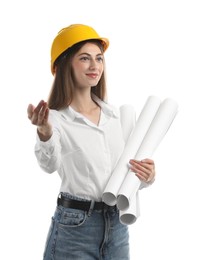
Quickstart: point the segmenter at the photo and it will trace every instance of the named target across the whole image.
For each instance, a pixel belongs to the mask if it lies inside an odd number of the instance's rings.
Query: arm
[[[28,106],[27,111],[28,117],[30,120],[32,124],[37,126],[37,141],[35,147],[35,154],[39,164],[41,168],[45,171],[49,173],[51,173],[55,171],[60,167],[61,159],[61,152],[60,137],[59,132],[57,129],[53,128],[52,124],[49,122],[49,109],[46,102],[42,101],[40,101],[38,105],[35,107],[31,104]]]

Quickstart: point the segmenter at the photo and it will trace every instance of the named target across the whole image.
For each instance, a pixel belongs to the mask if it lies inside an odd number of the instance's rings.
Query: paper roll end
[[[106,192],[104,193],[103,193],[102,197],[102,201],[108,205],[111,206],[115,206],[117,202],[117,199],[115,195],[110,192]]]
[[[124,214],[120,216],[120,222],[125,225],[130,225],[135,223],[137,219],[137,217],[135,215],[131,214],[127,213],[129,214]]]
[[[119,195],[117,198],[117,205],[118,209],[124,211],[128,209],[129,207],[129,201],[127,197],[123,195]]]

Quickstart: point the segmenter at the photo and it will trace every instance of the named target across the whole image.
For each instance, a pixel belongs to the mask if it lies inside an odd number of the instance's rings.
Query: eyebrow
[[[85,55],[90,56],[93,56],[91,54],[84,52],[85,53],[81,53],[77,56]],[[104,54],[100,53],[95,56],[104,56],[102,55]]]

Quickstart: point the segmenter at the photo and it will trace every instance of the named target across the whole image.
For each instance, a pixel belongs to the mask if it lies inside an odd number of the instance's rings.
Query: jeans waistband
[[[99,210],[112,209],[116,209],[116,206],[110,206],[106,204],[103,202],[98,202],[91,200],[83,200],[72,198],[72,196],[66,196],[61,193],[57,200],[57,204],[58,206],[60,205],[66,208],[70,208],[82,210],[87,211],[87,212],[91,210]]]

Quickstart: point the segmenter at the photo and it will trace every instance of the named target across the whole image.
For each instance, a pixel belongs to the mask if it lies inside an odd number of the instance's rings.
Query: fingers
[[[130,168],[134,173],[135,171],[136,176],[141,180],[145,182],[149,182],[153,180],[155,176],[155,165],[153,160],[149,159],[145,159],[140,161],[132,159],[129,163],[130,163],[131,167]]]
[[[29,119],[31,119],[32,118],[33,110],[36,108],[31,104],[29,104],[27,110],[27,114]]]
[[[49,108],[48,107],[45,109],[45,113],[44,120],[47,121],[48,121],[49,112]]]
[[[34,110],[34,116],[36,120],[38,125],[42,124],[42,123],[45,118],[46,121],[47,111],[47,103],[43,101],[42,100]]]
[[[32,124],[39,126],[43,125],[43,124],[47,123],[48,119],[49,111],[47,103],[42,100],[41,100],[37,106],[35,107],[31,104],[30,103],[27,109],[28,118],[31,120]]]

